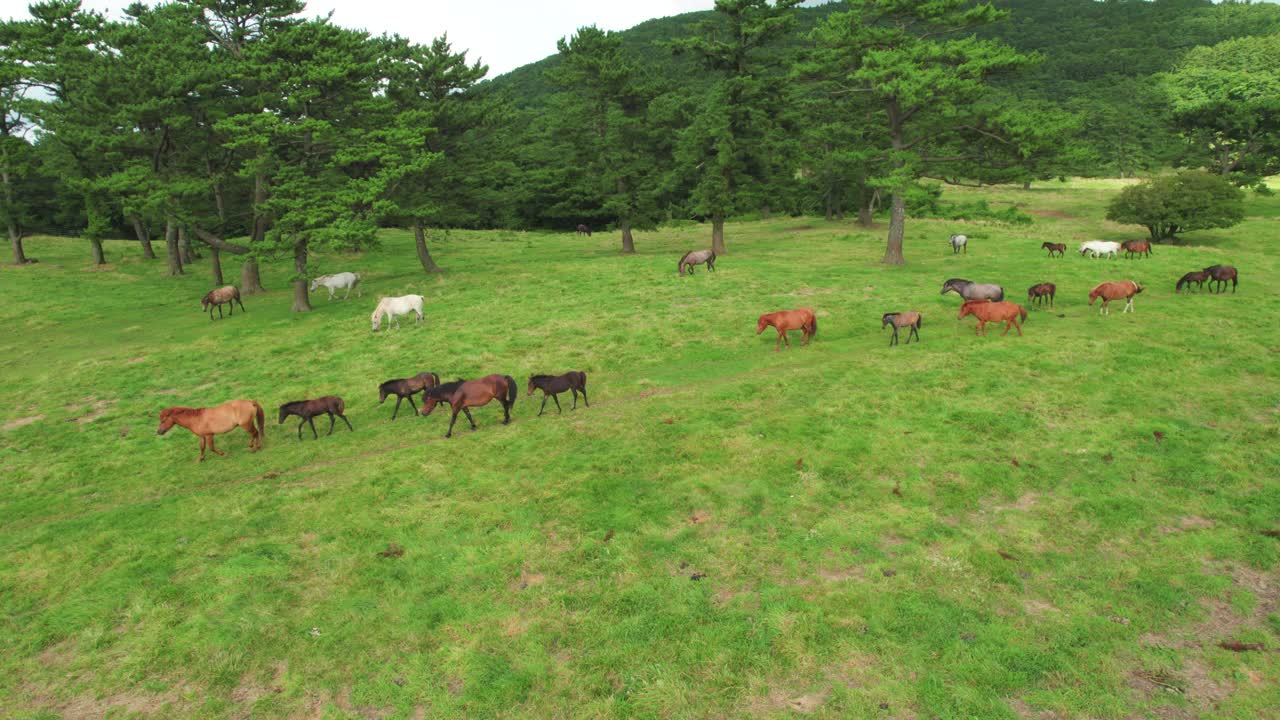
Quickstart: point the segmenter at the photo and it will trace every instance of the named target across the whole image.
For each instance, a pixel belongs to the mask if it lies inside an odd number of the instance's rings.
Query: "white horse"
[[[1081,244],[1079,251],[1082,256],[1089,252],[1093,252],[1091,257],[1096,258],[1102,255],[1110,255],[1112,259],[1116,258],[1118,253],[1122,247],[1120,243],[1108,241],[1087,241]]]
[[[317,288],[322,286],[328,288],[329,300],[333,301],[335,290],[346,288],[346,293],[342,299],[348,299],[351,289],[357,289],[358,297],[362,297],[362,290],[359,286],[360,278],[359,274],[347,272],[325,275],[313,279],[310,285],[310,291],[314,292]]]
[[[952,234],[949,239],[949,242],[953,250],[953,254],[960,253],[962,248],[967,255],[967,245],[968,239],[966,235],[960,234]]]
[[[387,317],[388,328],[394,320],[396,328],[400,328],[397,316],[416,313],[415,325],[420,322],[424,322],[423,305],[424,298],[419,295],[407,295],[398,297],[389,297],[381,299],[371,317],[373,330],[377,331],[381,325],[383,316]]]

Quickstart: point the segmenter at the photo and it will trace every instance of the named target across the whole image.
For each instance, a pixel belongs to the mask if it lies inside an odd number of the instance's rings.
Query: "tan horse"
[[[775,352],[779,350],[779,345],[785,341],[787,347],[790,347],[786,334],[788,330],[802,329],[802,345],[808,344],[816,334],[816,315],[812,309],[806,308],[798,308],[793,310],[773,312],[762,315],[758,318],[757,329],[757,335],[761,334],[766,327],[771,326],[776,327],[778,334],[778,338],[775,344]]]
[[[1089,306],[1093,305],[1094,301],[1101,297],[1103,301],[1100,308],[1100,314],[1109,314],[1108,304],[1113,300],[1123,299],[1127,300],[1126,305],[1122,313],[1133,311],[1134,296],[1143,291],[1142,287],[1134,281],[1124,281],[1122,282],[1104,282],[1092,289],[1089,294]]]
[[[251,435],[249,448],[251,452],[262,449],[264,430],[264,409],[256,401],[237,399],[212,408],[169,407],[161,411],[157,435],[164,435],[175,425],[180,425],[200,437],[200,461],[204,461],[206,448],[223,457],[226,453],[217,450],[214,445],[214,435],[230,432],[239,426]],[[254,420],[255,415],[257,423],[255,428]]]
[[[975,329],[976,334],[985,335],[987,322],[1005,322],[1006,326],[1002,336],[1007,335],[1008,330],[1012,327],[1016,328],[1019,335],[1022,335],[1020,324],[1027,319],[1027,311],[1021,306],[1015,303],[1004,301],[999,302],[985,301],[971,301],[963,304],[956,319],[962,319],[968,315],[974,315],[978,320],[978,324]]]
[[[243,313],[245,309],[241,300],[239,291],[236,287],[229,285],[211,291],[201,298],[202,310],[208,310],[211,321],[213,317],[213,307],[218,307],[219,319],[223,318],[221,307],[224,303],[229,305],[231,315],[235,314],[234,309],[238,303]]]

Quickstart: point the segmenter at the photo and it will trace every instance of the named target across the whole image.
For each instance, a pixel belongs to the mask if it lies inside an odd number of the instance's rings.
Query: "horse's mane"
[[[160,414],[163,416],[183,416],[193,414],[198,412],[199,408],[194,408],[182,406],[176,406],[163,409]]]
[[[547,374],[535,374],[530,376],[530,380],[535,380],[548,379],[558,377],[553,375]]]
[[[383,390],[387,389],[394,384],[403,382],[406,380],[401,378],[402,379],[395,379],[389,380],[384,382],[379,385],[379,390]]]
[[[454,381],[439,384],[424,390],[424,396],[430,396],[434,397],[455,391],[459,386],[466,381],[459,379]]]
[[[296,406],[303,405],[308,401],[304,400],[300,400],[298,401],[293,401],[284,403],[280,406],[282,409],[287,408],[292,408]]]

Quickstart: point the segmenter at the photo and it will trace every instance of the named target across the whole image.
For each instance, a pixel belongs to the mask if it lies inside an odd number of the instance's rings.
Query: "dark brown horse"
[[[201,299],[202,310],[208,310],[211,321],[213,317],[213,306],[218,307],[219,319],[223,318],[221,307],[224,303],[229,305],[230,310],[229,314],[234,316],[234,308],[236,304],[240,305],[242,312],[246,311],[241,301],[239,291],[236,287],[228,285],[211,291]]]
[[[278,424],[282,424],[288,416],[292,415],[302,418],[297,430],[298,440],[302,438],[301,433],[304,425],[309,424],[313,432],[313,438],[318,438],[313,418],[318,415],[327,414],[330,421],[330,425],[327,435],[331,435],[335,425],[335,416],[344,420],[350,431],[354,430],[344,413],[345,405],[343,400],[336,396],[325,396],[317,399],[289,402],[280,406]]]
[[[424,417],[429,416],[439,403],[448,403],[452,395],[466,380],[460,378],[454,381],[437,384],[424,390],[422,397],[423,404],[420,415]]]
[[[1140,257],[1152,255],[1152,247],[1150,241],[1136,240],[1134,241],[1126,241],[1122,243],[1122,247],[1125,251],[1127,259],[1131,259],[1132,255],[1136,254]]]
[[[961,306],[957,319],[961,319],[969,315],[974,315],[978,320],[978,324],[975,329],[976,334],[985,335],[987,322],[1005,322],[1006,326],[1002,336],[1007,334],[1010,327],[1016,328],[1019,335],[1022,335],[1020,321],[1027,320],[1027,311],[1021,306],[1015,303],[1004,301],[997,302],[991,301],[980,300],[966,302]]]
[[[200,439],[200,461],[204,461],[206,448],[221,456],[227,454],[217,450],[214,444],[214,435],[227,433],[239,426],[250,434],[250,452],[262,449],[265,423],[263,407],[253,400],[231,400],[221,405],[209,408],[170,407],[161,411],[157,435],[165,435],[175,424],[187,428]]]
[[[1212,293],[1216,282],[1218,285],[1218,293],[1225,292],[1225,285],[1229,280],[1232,285],[1232,292],[1235,293],[1238,280],[1238,274],[1236,268],[1232,266],[1219,265],[1215,265],[1204,269],[1204,272],[1208,274],[1209,278],[1209,288]]]
[[[527,387],[527,396],[531,396],[536,388],[543,391],[544,395],[538,416],[542,416],[548,396],[555,401],[558,413],[562,412],[558,399],[558,394],[567,391],[572,391],[574,404],[571,410],[576,408],[577,395],[581,391],[585,405],[589,407],[586,389],[586,373],[579,371],[572,371],[558,376],[546,375],[536,375],[530,376]]]
[[[1184,286],[1190,291],[1191,284],[1195,283],[1198,289],[1203,289],[1204,282],[1210,279],[1209,273],[1204,271],[1195,271],[1187,273],[1179,279],[1175,286],[1175,292],[1180,292]]]
[[[576,229],[578,235],[582,235],[591,236],[592,232],[590,228],[584,224],[579,224]]]
[[[1050,307],[1054,306],[1054,299],[1056,292],[1056,286],[1052,283],[1039,283],[1029,288],[1028,293],[1028,301],[1029,305],[1036,302],[1042,307],[1047,296]]]
[[[430,372],[424,372],[410,378],[389,380],[380,384],[379,389],[380,395],[379,404],[383,403],[392,393],[398,397],[392,420],[396,419],[402,400],[408,399],[416,414],[418,410],[412,395],[439,384],[439,376]]]
[[[913,334],[918,342],[920,341],[918,330],[922,325],[922,316],[919,312],[911,311],[912,312],[890,313],[882,314],[882,330],[887,326],[893,326],[893,333],[890,343],[891,347],[899,343],[899,328],[904,327],[910,328],[906,344],[910,343]]]
[[[1043,242],[1041,248],[1049,251],[1049,256],[1052,257],[1056,254],[1057,256],[1062,257],[1065,255],[1065,251],[1068,246],[1064,243],[1057,243]]]
[[[757,335],[761,334],[766,327],[773,326],[777,330],[778,338],[775,344],[775,352],[779,350],[779,345],[785,341],[787,347],[790,347],[786,333],[790,330],[800,329],[802,333],[802,345],[808,344],[817,333],[816,315],[812,309],[806,308],[798,308],[793,310],[772,312],[759,316],[757,326]]]
[[[514,404],[518,395],[518,386],[511,376],[492,374],[476,380],[463,382],[449,399],[452,411],[449,429],[445,437],[450,438],[459,412],[464,412],[474,431],[477,427],[468,408],[483,406],[496,398],[502,405],[504,413],[504,425],[510,423],[510,411]]]

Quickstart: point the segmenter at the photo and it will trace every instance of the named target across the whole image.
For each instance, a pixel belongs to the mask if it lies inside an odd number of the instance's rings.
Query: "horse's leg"
[[[464,406],[462,409],[471,425],[471,428],[473,431],[477,429],[477,426],[468,408]]]
[[[544,394],[538,415],[540,417],[543,413],[547,399],[547,395],[544,391]]]
[[[318,439],[318,434],[314,426],[314,416],[310,416],[307,420],[313,432],[313,439]]]
[[[306,424],[306,418],[302,417],[299,425],[297,428],[297,436],[298,440],[302,440],[301,434],[303,426]]]
[[[456,419],[459,410],[457,407],[453,407],[450,423],[448,430],[445,437],[449,439],[452,435],[452,432]]]
[[[404,396],[397,395],[397,402],[395,408],[393,412],[393,416],[392,420],[396,419],[398,414],[398,410],[400,406]]]
[[[502,397],[498,398],[502,405],[504,412],[504,419],[503,424],[506,425],[510,423],[510,410],[514,403],[509,403]],[[557,406],[559,409],[558,399],[557,401]]]
[[[913,325],[911,331],[915,338],[918,343],[920,339],[918,332],[918,325]]]
[[[207,444],[206,436],[200,435],[202,436],[198,436],[200,444],[200,454],[198,462],[202,462],[205,460],[206,442]]]
[[[219,319],[223,319],[223,313],[221,309],[221,304],[220,302],[217,306],[219,314]]]
[[[415,415],[419,414],[419,410],[416,405],[413,398],[413,394],[412,393],[407,396],[407,398],[414,410]],[[425,399],[425,392],[424,397]]]
[[[209,449],[219,456],[226,456],[226,453],[221,451],[217,450],[215,446],[215,440],[214,435],[208,435],[208,443]],[[253,438],[251,434],[251,448],[252,450]]]
[[[552,397],[556,404],[557,408],[557,413],[562,415],[562,409],[560,404],[558,401],[558,394],[553,394]]]
[[[335,423],[335,419],[334,414],[331,410],[328,414],[328,417],[330,421],[330,427],[327,433],[327,436],[331,435],[334,429]]]

